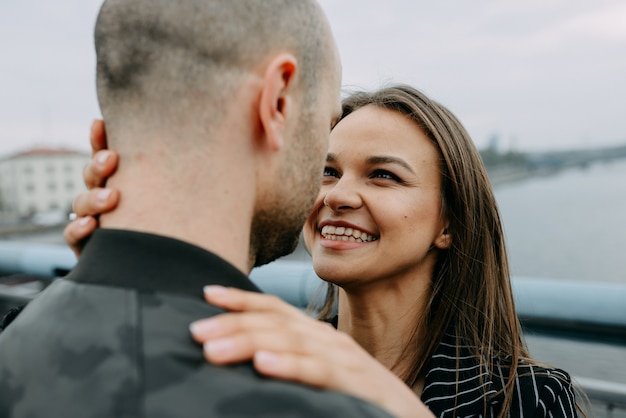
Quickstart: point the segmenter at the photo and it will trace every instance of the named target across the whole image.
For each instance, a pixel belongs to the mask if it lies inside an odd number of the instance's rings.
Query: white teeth
[[[328,225],[323,227],[321,231],[321,235],[326,239],[342,241],[361,242],[368,242],[377,240],[372,236],[359,230],[351,228],[339,227]]]

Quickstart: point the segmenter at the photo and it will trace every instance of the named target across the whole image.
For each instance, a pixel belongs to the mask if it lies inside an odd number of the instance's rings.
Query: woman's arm
[[[206,301],[231,312],[195,322],[190,327],[193,338],[204,346],[205,358],[215,364],[227,364],[252,360],[255,368],[261,374],[275,378],[294,381],[324,389],[339,391],[365,399],[382,407],[398,417],[424,417],[433,415],[409,387],[364,350],[348,335],[337,331],[328,324],[315,320],[275,296],[216,286],[205,288]]]

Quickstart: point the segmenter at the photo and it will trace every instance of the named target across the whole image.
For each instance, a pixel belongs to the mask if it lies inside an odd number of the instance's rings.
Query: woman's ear
[[[449,228],[446,226],[440,233],[435,240],[434,245],[436,248],[441,249],[449,249],[452,243],[452,236],[450,232],[449,233]]]
[[[264,139],[271,150],[277,150],[281,148],[284,142],[285,131],[288,118],[291,117],[295,77],[298,68],[296,58],[292,55],[285,52],[274,57],[269,63],[266,68],[263,79],[263,86],[261,92],[259,103],[259,112],[260,120],[264,133]]]

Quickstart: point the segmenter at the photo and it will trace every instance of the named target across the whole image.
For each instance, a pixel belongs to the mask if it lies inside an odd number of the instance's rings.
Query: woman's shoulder
[[[510,409],[512,416],[525,416],[563,418],[578,417],[575,392],[570,375],[564,370],[537,362],[531,359],[522,359],[517,362],[517,367],[513,368],[506,358],[501,361],[497,361],[492,371],[491,378],[497,393],[492,400],[496,403],[502,401],[507,390],[513,390]],[[511,376],[513,381],[511,387],[504,384]]]
[[[576,417],[576,405],[572,381],[568,373],[563,370],[539,363],[529,359],[521,359],[513,368],[509,357],[505,356],[488,362],[475,354],[478,351],[469,346],[455,344],[455,340],[447,336],[431,358],[428,368],[422,399],[437,416],[497,416],[509,391],[512,391],[510,408],[511,416],[564,417]]]
[[[533,408],[537,410],[537,416],[570,417],[577,417],[575,395],[571,377],[567,372],[561,369],[539,364],[528,360],[521,360],[517,366],[515,387],[519,389],[519,400],[518,404],[521,410],[526,410]]]
[[[567,385],[571,386],[572,379],[567,371],[548,365],[537,362],[533,360],[523,359],[518,362],[517,373],[520,380],[532,382],[537,382],[546,385],[552,386],[557,385],[559,388],[563,385]]]

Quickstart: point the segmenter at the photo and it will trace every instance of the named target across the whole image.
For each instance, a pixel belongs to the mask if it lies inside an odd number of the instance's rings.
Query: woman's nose
[[[355,182],[344,176],[336,182],[336,183],[329,187],[324,198],[324,205],[334,211],[338,211],[359,208],[362,204],[362,199],[355,183]]]

